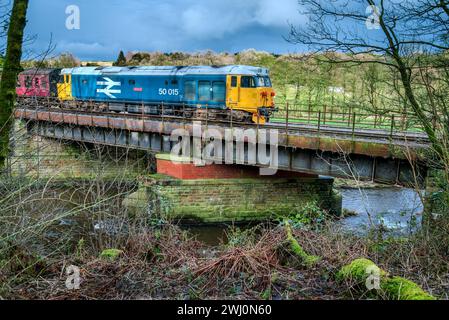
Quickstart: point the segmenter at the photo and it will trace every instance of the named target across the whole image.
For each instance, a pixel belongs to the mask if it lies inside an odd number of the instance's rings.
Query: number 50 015
[[[159,88],[159,92],[158,90],[159,95],[166,95],[175,96],[179,95],[179,89],[173,89]]]

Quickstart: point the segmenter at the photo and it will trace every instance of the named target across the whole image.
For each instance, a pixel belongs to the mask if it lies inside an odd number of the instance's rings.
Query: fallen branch
[[[288,221],[284,221],[287,235],[287,241],[289,242],[291,251],[297,256],[301,259],[304,264],[309,267],[312,266],[320,260],[320,257],[312,255],[307,254],[298,242],[293,236],[291,227]]]
[[[368,259],[364,258],[360,258],[354,260],[349,264],[342,267],[336,276],[338,281],[346,281],[354,283],[356,288],[361,289],[364,285],[366,289],[371,290],[379,298],[399,300],[436,300],[436,298],[426,292],[419,286],[415,283],[407,279],[398,276],[390,277],[388,273],[377,266],[375,263]],[[371,288],[368,284],[372,282],[373,286]],[[373,285],[377,282],[378,286]]]

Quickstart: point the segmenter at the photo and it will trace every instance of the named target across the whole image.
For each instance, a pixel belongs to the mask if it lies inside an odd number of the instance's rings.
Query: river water
[[[416,231],[420,226],[423,209],[423,205],[420,196],[415,190],[411,189],[396,187],[385,187],[383,188],[367,188],[363,189],[347,188],[343,188],[339,189],[343,197],[343,201],[342,206],[344,210],[352,213],[351,216],[335,221],[335,226],[342,231],[361,236],[366,235],[370,230],[377,229],[382,229],[385,234],[396,236],[406,236]],[[211,245],[218,245],[219,243],[227,241],[227,233],[228,227],[223,225],[208,225],[206,226],[183,226],[187,230],[199,240]]]
[[[380,227],[386,231],[394,235],[407,235],[417,230],[421,223],[423,209],[423,205],[419,193],[412,189],[392,187],[386,188],[350,189],[339,189],[343,197],[343,209],[356,213],[356,215],[345,218],[336,223],[344,231],[360,235],[366,234],[372,227]]]
[[[381,229],[392,235],[405,236],[417,230],[420,225],[423,206],[418,193],[412,189],[395,187],[369,188],[361,189],[343,188],[339,189],[343,197],[343,209],[355,214],[332,222],[342,231],[362,236],[373,228]],[[97,192],[87,192],[82,188],[63,188],[47,189],[45,193],[38,191],[36,196],[44,201],[39,205],[35,202],[30,202],[29,206],[22,210],[33,212],[33,216],[45,215],[49,212],[63,212],[59,225],[64,230],[57,230],[63,232],[68,227],[78,226],[81,237],[89,233],[105,232],[109,234],[118,234],[126,229],[123,225],[124,212],[121,208],[121,202],[125,193],[132,190],[132,186],[123,186],[119,188],[113,185],[102,188]],[[222,242],[227,242],[227,235],[230,226],[222,225],[194,226],[190,225],[181,227],[187,230],[201,241],[210,245],[216,245]],[[89,202],[95,200],[99,194],[102,198],[114,197],[100,205],[96,205],[91,208]],[[80,212],[74,215],[65,215],[66,212]],[[251,226],[239,225],[242,230]],[[60,200],[45,200],[45,198],[54,199]]]

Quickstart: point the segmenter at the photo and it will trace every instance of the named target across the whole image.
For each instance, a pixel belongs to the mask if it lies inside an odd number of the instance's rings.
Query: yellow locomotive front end
[[[58,96],[61,101],[69,100],[73,100],[72,93],[72,87],[71,70],[73,69],[62,69],[61,74],[60,72],[60,77],[59,81],[57,85]]]
[[[275,91],[273,90],[271,81],[267,72],[266,74],[244,75],[227,75],[227,106],[234,112],[242,112],[250,116],[252,122],[262,124],[268,121],[273,112],[276,111],[274,99],[275,95]]]

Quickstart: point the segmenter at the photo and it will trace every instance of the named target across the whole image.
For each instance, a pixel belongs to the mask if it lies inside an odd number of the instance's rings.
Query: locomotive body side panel
[[[206,107],[226,109],[226,75],[181,75],[171,76],[151,75],[107,74],[95,75],[83,74],[84,75],[72,74],[72,95],[75,99],[96,101],[153,104],[183,104],[192,105],[198,107]]]
[[[182,95],[181,88],[178,86],[180,81],[176,78],[170,78],[162,76],[124,75],[78,75],[74,74],[72,77],[72,94],[74,98],[81,100],[87,100],[113,102],[153,103],[159,103],[163,102],[170,103],[179,103]]]
[[[203,108],[227,109],[226,100],[226,75],[184,75],[182,83],[182,102],[188,105]]]

